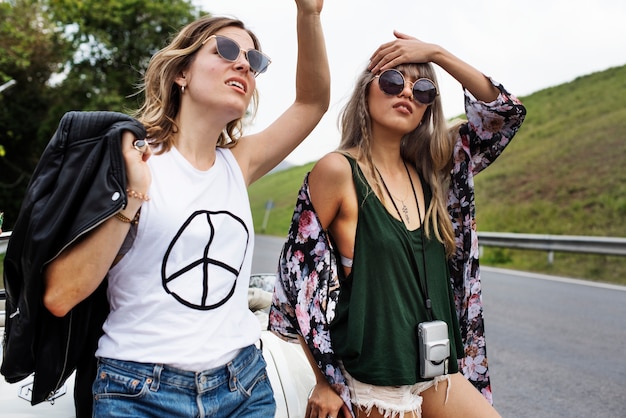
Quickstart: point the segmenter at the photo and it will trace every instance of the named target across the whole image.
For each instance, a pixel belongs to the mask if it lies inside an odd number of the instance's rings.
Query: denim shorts
[[[446,374],[438,376],[431,380],[419,382],[412,385],[388,386],[377,386],[361,382],[352,377],[345,369],[340,361],[340,368],[348,386],[350,391],[351,402],[355,407],[364,412],[369,416],[372,410],[376,408],[379,414],[386,418],[409,417],[414,417],[418,418],[422,417],[421,408],[423,399],[421,393],[434,386],[436,391],[438,388],[438,384],[443,381],[447,381],[447,385],[445,402],[447,402],[451,383],[450,376]]]
[[[93,385],[94,402],[93,407],[94,417],[255,417],[275,417],[276,405],[273,392],[266,370],[266,364],[261,352],[255,345],[243,349],[233,360],[224,366],[198,373],[181,370],[158,364],[148,364],[104,358],[99,358],[97,375]]]

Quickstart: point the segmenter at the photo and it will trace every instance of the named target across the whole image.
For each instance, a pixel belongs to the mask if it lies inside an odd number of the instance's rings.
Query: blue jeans
[[[266,370],[266,364],[259,349],[254,346],[249,346],[241,351],[236,358],[224,366],[198,373],[181,370],[158,364],[147,364],[103,358],[99,359],[98,372],[93,385],[94,400],[93,409],[94,417],[230,417],[274,417],[276,408],[273,392]]]

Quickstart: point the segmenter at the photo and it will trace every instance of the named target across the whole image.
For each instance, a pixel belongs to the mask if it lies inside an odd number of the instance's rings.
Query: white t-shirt
[[[218,148],[215,165],[206,171],[197,170],[174,147],[168,152],[148,159],[152,175],[152,184],[149,191],[150,200],[143,203],[136,237],[131,249],[109,273],[108,292],[111,311],[104,325],[96,356],[146,363],[159,363],[197,372],[224,365],[235,357],[240,349],[256,342],[260,337],[259,322],[248,308],[247,295],[254,240],[254,231],[247,190],[240,168],[230,150]]]

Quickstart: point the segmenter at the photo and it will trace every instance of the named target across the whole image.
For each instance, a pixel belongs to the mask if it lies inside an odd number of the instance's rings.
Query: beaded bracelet
[[[115,217],[119,220],[125,223],[129,223],[132,225],[138,225],[140,217],[140,210],[139,212],[138,210],[133,219],[131,219],[127,217],[120,212],[115,213]]]
[[[146,194],[141,193],[133,190],[131,189],[127,189],[126,191],[129,197],[135,198],[139,199],[143,201],[149,201],[150,199],[150,197]]]

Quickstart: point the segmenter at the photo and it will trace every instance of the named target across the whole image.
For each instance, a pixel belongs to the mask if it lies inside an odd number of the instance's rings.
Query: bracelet
[[[127,189],[126,191],[129,197],[135,198],[139,199],[143,201],[149,201],[150,199],[150,197],[146,194],[141,193],[131,189]]]
[[[125,223],[128,223],[134,226],[138,224],[139,222],[140,214],[140,210],[139,212],[138,210],[133,219],[131,219],[127,217],[120,212],[115,213],[114,217]]]

